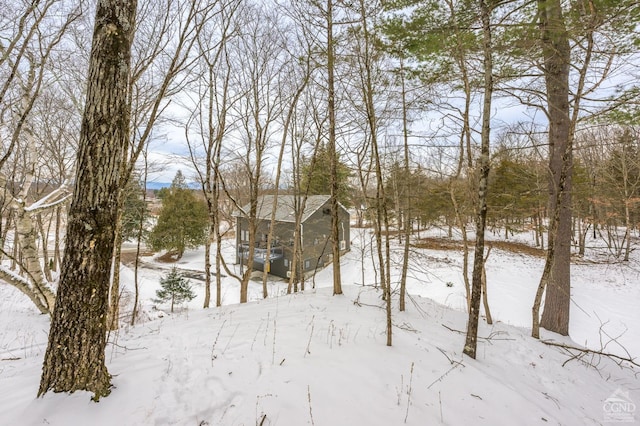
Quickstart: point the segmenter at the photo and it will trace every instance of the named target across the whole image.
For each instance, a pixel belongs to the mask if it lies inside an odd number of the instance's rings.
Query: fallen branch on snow
[[[496,337],[505,334],[509,335],[505,332],[501,331],[493,331],[486,337],[478,336],[477,339],[484,340],[488,341],[490,343],[494,340],[515,341],[513,340],[517,340],[513,338],[508,338]],[[466,334],[464,331],[458,330],[450,327],[444,324],[441,324],[442,326],[451,331],[454,332],[461,334]]]
[[[561,343],[546,340],[542,340],[542,343],[551,346],[563,348],[572,356],[561,365],[564,366],[572,360],[579,359],[586,354],[590,354],[604,356],[614,361],[619,366],[623,367],[625,362],[640,368],[640,364],[635,361],[635,358],[621,356],[611,353],[586,348],[582,348]],[[578,353],[574,353],[570,351],[578,351]]]

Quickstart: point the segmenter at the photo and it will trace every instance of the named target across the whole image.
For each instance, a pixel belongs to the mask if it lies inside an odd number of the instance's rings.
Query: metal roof
[[[295,222],[295,206],[301,204],[303,197],[291,195],[278,195],[277,200],[277,204],[275,214],[275,220],[282,222]],[[303,223],[315,212],[330,199],[330,195],[309,195],[306,200],[305,208],[302,218]],[[265,195],[258,198],[256,218],[270,221],[273,207],[274,195]],[[250,203],[242,207],[242,211],[238,211],[233,215],[237,217],[243,216],[250,210]]]

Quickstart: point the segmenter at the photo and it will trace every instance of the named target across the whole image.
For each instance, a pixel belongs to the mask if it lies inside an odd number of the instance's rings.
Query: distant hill
[[[148,190],[159,190],[159,189],[171,186],[171,182],[147,182],[146,186]],[[200,189],[200,184],[197,182],[189,182],[188,185],[190,189]]]
[[[147,182],[146,185],[147,189],[150,190],[155,190],[160,189],[166,187],[168,187],[172,184],[169,182]]]

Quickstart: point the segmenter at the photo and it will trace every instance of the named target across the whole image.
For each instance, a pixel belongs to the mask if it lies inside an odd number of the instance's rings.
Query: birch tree
[[[59,47],[79,18],[81,6],[55,1],[10,4],[2,16],[2,41],[0,47],[0,175],[3,206],[11,210],[1,233],[2,257],[7,256],[12,259],[11,266],[0,265],[0,277],[6,282],[15,286],[32,300],[40,312],[49,314],[54,309],[53,278],[47,265],[42,265],[38,248],[39,239],[43,241],[43,253],[47,259],[48,232],[46,236],[42,215],[51,210],[58,210],[57,220],[60,221],[60,208],[68,193],[68,187],[63,183],[66,179],[69,165],[66,161],[68,143],[65,125],[54,131],[50,128],[53,118],[47,114],[46,108],[52,98],[59,95],[61,88],[53,71],[53,63],[57,60],[63,60],[67,57]],[[47,154],[61,166],[55,170],[49,170],[41,163]],[[8,241],[9,223],[15,230],[10,254],[4,250]],[[48,193],[39,194],[38,187],[44,180],[49,184]],[[71,123],[75,121],[72,114],[64,117]]]

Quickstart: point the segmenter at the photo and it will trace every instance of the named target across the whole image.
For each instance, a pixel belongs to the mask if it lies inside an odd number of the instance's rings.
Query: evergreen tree
[[[178,172],[170,188],[163,192],[162,206],[157,223],[149,237],[149,244],[155,251],[164,249],[175,252],[179,260],[187,248],[195,248],[206,243],[208,218],[208,212],[205,200],[197,198],[196,194],[188,188],[181,173]]]
[[[130,179],[124,191],[124,198],[122,218],[122,234],[124,239],[133,239],[137,237],[139,225],[142,220],[144,222],[148,218],[149,212],[144,199],[144,189],[141,182],[136,179]]]
[[[325,145],[320,145],[315,154],[315,162],[312,157],[303,159],[303,164],[301,170],[302,181],[300,186],[304,192],[308,187],[308,195],[324,195],[328,194],[331,184],[330,153]],[[348,180],[351,174],[347,165],[342,162],[338,155],[337,162],[337,173],[338,191],[337,195],[338,201],[346,207],[350,207],[350,188]]]
[[[189,280],[185,279],[174,267],[165,277],[161,278],[160,282],[162,289],[156,291],[157,298],[153,300],[160,304],[171,300],[171,312],[174,313],[174,305],[193,300],[197,296],[193,291]]]
[[[515,223],[523,223],[526,218],[533,217],[537,208],[543,201],[543,194],[538,189],[536,171],[531,164],[517,158],[512,158],[503,154],[496,164],[493,171],[489,186],[488,203],[491,208],[491,221],[501,221],[507,230]]]

